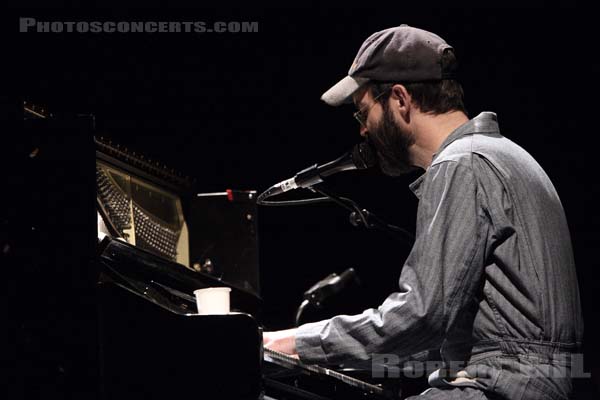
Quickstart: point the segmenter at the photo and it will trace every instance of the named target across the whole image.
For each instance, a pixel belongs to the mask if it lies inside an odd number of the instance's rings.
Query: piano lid
[[[190,270],[175,262],[170,261],[125,242],[123,240],[106,237],[99,246],[99,250],[97,259],[103,272],[110,274],[114,272],[124,277],[140,282],[151,284],[158,289],[160,285],[171,290],[171,294],[180,293],[180,297],[188,296],[187,300],[192,301],[194,290],[207,287],[224,286],[231,288],[231,305],[232,311],[239,311],[257,315],[262,301],[256,294],[245,289],[207,274]]]

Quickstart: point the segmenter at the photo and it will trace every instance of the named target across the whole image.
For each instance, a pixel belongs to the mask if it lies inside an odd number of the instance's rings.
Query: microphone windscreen
[[[377,160],[376,153],[371,144],[366,140],[362,142],[355,145],[352,151],[352,159],[357,169],[364,169],[372,167],[377,164]]]

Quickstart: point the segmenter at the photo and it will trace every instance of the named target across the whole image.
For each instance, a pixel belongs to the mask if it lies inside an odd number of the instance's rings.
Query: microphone
[[[338,293],[352,282],[360,284],[357,274],[353,268],[349,268],[339,275],[335,273],[329,275],[314,285],[304,293],[304,300],[305,300],[319,307],[320,307],[323,301],[335,294]]]
[[[278,183],[272,186],[259,196],[258,201],[276,195],[298,188],[307,188],[322,182],[324,178],[339,172],[358,169],[365,169],[375,166],[377,163],[375,152],[371,144],[367,140],[355,145],[352,150],[344,154],[335,160],[319,166],[315,164],[297,173],[294,177]]]
[[[349,268],[339,275],[335,273],[329,275],[311,287],[304,293],[303,300],[296,312],[295,321],[295,326],[299,326],[302,315],[306,307],[310,304],[320,308],[324,300],[338,293],[352,282],[356,284],[360,285],[360,280],[353,268]]]

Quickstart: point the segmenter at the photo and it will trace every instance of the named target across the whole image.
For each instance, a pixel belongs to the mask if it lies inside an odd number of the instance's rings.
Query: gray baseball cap
[[[329,105],[336,106],[351,102],[351,96],[368,81],[395,82],[410,82],[433,81],[451,78],[449,73],[442,70],[441,60],[443,52],[453,48],[436,34],[403,24],[399,26],[380,31],[373,34],[362,44],[351,66],[347,76],[341,80],[322,95],[321,99]]]

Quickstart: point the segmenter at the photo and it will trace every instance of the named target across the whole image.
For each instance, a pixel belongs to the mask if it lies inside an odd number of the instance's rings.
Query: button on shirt
[[[440,349],[442,360],[472,362],[478,354],[494,351],[505,353],[537,353],[572,352],[581,345],[583,327],[575,268],[567,222],[560,200],[549,178],[537,162],[522,148],[500,134],[496,114],[485,111],[461,126],[450,134],[435,154],[431,166],[410,187],[419,200],[415,243],[401,270],[398,291],[389,295],[380,306],[353,316],[340,315],[328,320],[302,325],[296,333],[296,346],[300,359],[306,363],[335,364],[371,359],[375,354],[391,354],[406,357],[431,349]]]

